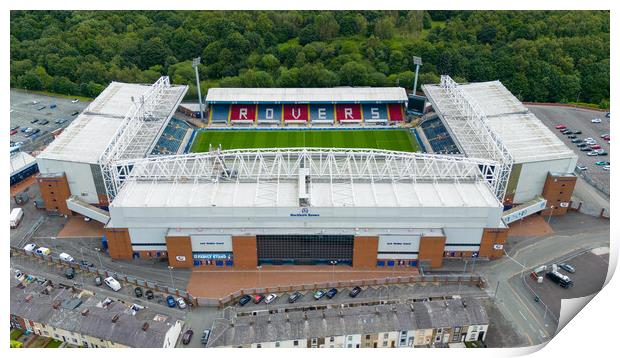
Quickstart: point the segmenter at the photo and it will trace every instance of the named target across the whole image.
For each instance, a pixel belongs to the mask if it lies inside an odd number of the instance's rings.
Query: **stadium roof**
[[[19,152],[11,153],[10,159],[11,171],[11,175],[19,172],[23,169],[32,165],[36,160],[34,157],[27,153],[18,151]]]
[[[533,114],[512,94],[499,81],[459,84],[458,89],[465,99],[481,112],[484,124],[503,145],[507,149],[515,163],[532,162],[576,157],[575,153],[569,148]],[[464,124],[466,115],[450,93],[440,85],[424,85],[423,89],[436,111],[444,121],[456,138],[454,138],[467,155],[479,158],[497,158],[497,148],[481,143],[485,133],[477,133],[473,135]]]
[[[54,160],[70,161],[84,163],[97,164],[101,156],[106,150],[114,137],[119,135],[122,126],[127,120],[127,114],[143,96],[151,90],[152,85],[112,82],[40,155],[39,158]],[[165,104],[164,112],[171,115],[187,89],[186,85],[177,87],[171,87],[175,100]],[[142,131],[141,138],[147,138],[148,143],[142,146],[151,146],[165,121],[161,121],[150,131]],[[145,126],[153,127],[152,122],[146,122]],[[144,149],[145,154],[148,149]]]
[[[407,102],[408,98],[405,89],[400,87],[338,87],[334,88],[210,88],[206,97],[206,104],[250,103],[254,104],[261,103],[395,103],[393,102],[403,103]]]

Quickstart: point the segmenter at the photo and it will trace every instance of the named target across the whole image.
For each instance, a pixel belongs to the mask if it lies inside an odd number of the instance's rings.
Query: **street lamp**
[[[257,288],[260,288],[261,284],[261,273],[262,265],[258,265],[257,267],[258,275],[258,285],[259,287]]]
[[[332,266],[332,281],[335,281],[335,266],[337,265],[338,261],[337,261],[333,260],[335,261],[330,261],[330,263]]]
[[[173,290],[175,288],[174,279],[173,280],[172,270],[175,268],[171,266],[168,266],[168,268],[171,280]]]
[[[415,95],[416,95],[416,91],[418,78],[419,67],[422,65],[422,61],[421,57],[415,56],[413,56],[413,62],[416,67],[415,74],[413,90],[412,94]]]
[[[100,265],[101,269],[104,269],[100,255],[100,253],[101,249],[99,248],[95,248],[96,253],[97,251],[97,255]]]
[[[201,120],[204,120],[203,112],[203,108],[201,94],[199,76],[198,70],[198,66],[201,62],[201,58],[197,57],[192,60],[192,67],[194,68],[196,77],[197,90],[199,102],[199,108],[200,116]]]
[[[553,204],[550,208],[551,209],[549,215],[548,220],[548,224],[550,224],[550,220],[553,213],[554,208]]]

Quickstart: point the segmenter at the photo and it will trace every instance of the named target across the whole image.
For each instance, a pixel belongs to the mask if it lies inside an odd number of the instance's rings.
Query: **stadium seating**
[[[336,117],[337,121],[342,122],[362,122],[362,115],[361,106],[358,104],[336,104]]]
[[[228,120],[230,106],[228,105],[215,104],[211,106],[210,110],[210,114],[211,122],[218,123],[226,123]]]
[[[312,123],[334,123],[334,105],[330,104],[310,104],[310,119]]]
[[[443,123],[439,118],[435,116],[421,123],[420,126],[432,148],[433,152],[441,154],[460,154],[458,148],[445,127]]]
[[[187,133],[192,128],[185,122],[176,118],[172,118],[160,137],[153,150],[150,154],[155,155],[164,155],[177,154],[182,143]]]
[[[309,118],[309,106],[306,104],[286,104],[282,106],[283,114],[283,118],[285,122],[307,122]]]
[[[366,122],[388,122],[388,112],[386,104],[362,104],[362,108],[364,120]]]
[[[274,104],[274,105],[262,104],[258,106],[258,113],[257,115],[258,123],[280,123],[282,116],[282,106]]]

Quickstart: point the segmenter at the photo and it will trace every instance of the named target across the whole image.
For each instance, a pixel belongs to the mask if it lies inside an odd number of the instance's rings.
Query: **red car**
[[[566,125],[560,124],[561,125],[556,125],[555,128],[558,129],[563,129],[567,128]]]
[[[17,133],[17,130],[11,130],[10,133],[10,135],[13,135]]]
[[[597,144],[595,145],[591,145],[590,148],[593,149],[601,149],[601,146]]]

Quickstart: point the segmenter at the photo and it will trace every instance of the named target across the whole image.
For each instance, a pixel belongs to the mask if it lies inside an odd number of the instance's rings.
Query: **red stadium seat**
[[[337,104],[336,107],[336,119],[339,121],[347,121],[351,122],[362,121],[362,114],[361,105],[357,104]]]
[[[230,111],[230,121],[254,121],[256,118],[256,105],[232,104]]]
[[[388,109],[389,117],[390,121],[403,121],[404,119],[403,106],[400,104],[388,104]]]
[[[305,104],[284,104],[283,107],[283,115],[284,121],[307,122],[309,118],[309,105]]]

